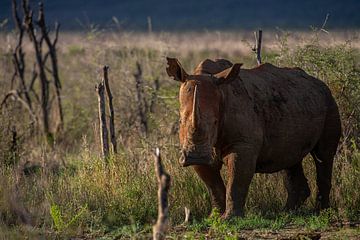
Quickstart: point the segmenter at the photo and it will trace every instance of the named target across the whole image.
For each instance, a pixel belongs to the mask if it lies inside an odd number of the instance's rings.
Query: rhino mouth
[[[185,167],[193,165],[211,165],[212,159],[211,155],[197,156],[192,156],[183,152],[179,160],[180,165],[183,167]]]

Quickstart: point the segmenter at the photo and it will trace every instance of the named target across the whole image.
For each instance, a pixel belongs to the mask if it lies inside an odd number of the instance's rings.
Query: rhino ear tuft
[[[241,63],[237,63],[233,65],[226,75],[227,76],[219,77],[216,81],[216,85],[227,84],[233,81],[238,78],[239,72],[240,74],[240,69],[243,64]]]
[[[171,58],[167,57],[167,62],[168,66],[166,69],[168,76],[173,77],[175,81],[185,82],[188,75],[183,68],[177,58]]]

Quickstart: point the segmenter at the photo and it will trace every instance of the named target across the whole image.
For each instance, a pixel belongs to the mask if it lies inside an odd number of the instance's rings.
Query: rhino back
[[[257,165],[257,172],[273,172],[290,166],[301,159],[313,149],[321,135],[328,111],[336,106],[329,89],[323,82],[307,74],[302,69],[278,68],[270,64],[264,64],[254,69],[245,69],[240,72],[239,80],[232,83],[227,90],[227,104],[233,106],[231,110],[224,113],[226,115],[233,115],[226,119],[233,119],[225,127],[229,126],[232,130],[231,136],[240,136],[244,139],[259,138],[253,141],[261,145]],[[252,117],[234,117],[236,111],[238,116],[243,115]],[[234,129],[242,129],[234,134]],[[234,111],[234,106],[239,107]]]

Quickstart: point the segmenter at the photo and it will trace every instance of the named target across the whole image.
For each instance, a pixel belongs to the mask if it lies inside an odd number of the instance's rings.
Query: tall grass
[[[87,234],[97,236],[121,228],[121,233],[142,231],[140,226],[153,223],[157,213],[156,193],[157,187],[153,167],[153,150],[157,145],[161,148],[164,164],[172,179],[169,199],[171,225],[180,224],[184,218],[184,207],[190,208],[193,219],[201,220],[209,214],[210,203],[206,188],[190,168],[181,168],[177,163],[179,147],[177,134],[178,116],[177,84],[166,77],[164,56],[179,56],[188,71],[205,58],[225,57],[234,62],[245,62],[245,66],[254,66],[255,61],[252,55],[243,55],[238,51],[218,48],[207,48],[203,44],[199,50],[190,48],[185,53],[183,44],[178,50],[165,40],[174,37],[150,38],[157,44],[149,45],[145,35],[138,45],[131,43],[126,36],[101,35],[66,37],[60,43],[58,55],[63,86],[63,101],[65,113],[65,129],[55,137],[55,146],[48,146],[28,125],[28,117],[17,104],[12,104],[0,115],[0,226],[11,226],[24,222],[24,217],[29,218],[32,225],[44,230],[70,236]],[[278,40],[279,45],[275,50],[268,47],[263,54],[265,60],[281,66],[297,66],[328,83],[341,109],[344,132],[343,143],[335,160],[331,204],[340,220],[360,220],[360,192],[359,109],[358,105],[360,101],[359,50],[347,42],[326,47],[316,36],[297,46],[284,37]],[[114,97],[119,153],[112,156],[107,167],[99,156],[98,142],[97,103],[94,87],[100,76],[100,67],[105,64],[110,65],[110,83]],[[280,214],[286,200],[286,192],[282,182],[282,173],[270,174],[257,174],[251,184],[246,206],[248,216]],[[161,86],[157,96],[155,112],[147,114],[150,130],[147,138],[140,136],[135,98],[135,81],[133,77],[136,61],[142,65],[146,96],[150,99],[154,91],[153,82],[159,78]],[[313,193],[302,210],[307,212],[315,206],[316,178],[313,160],[307,157],[304,162],[305,172]],[[11,75],[10,49],[0,48],[2,65],[0,73],[3,77],[1,95],[8,89]],[[18,132],[17,149],[11,149],[11,126],[15,126]],[[30,62],[31,54],[27,56]]]

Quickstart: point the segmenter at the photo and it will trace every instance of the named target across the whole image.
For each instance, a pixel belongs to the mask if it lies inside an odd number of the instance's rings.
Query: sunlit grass
[[[22,239],[16,232],[24,232],[31,237],[46,234],[60,238],[75,236],[102,237],[110,239],[148,236],[157,214],[156,190],[157,186],[153,168],[153,152],[156,147],[160,147],[164,164],[172,179],[169,198],[171,235],[197,239],[209,232],[215,236],[236,237],[238,232],[246,229],[279,230],[292,226],[313,231],[324,231],[337,221],[360,221],[360,187],[359,116],[358,104],[360,94],[358,41],[353,44],[334,41],[331,46],[317,45],[315,38],[306,37],[309,46],[302,42],[297,45],[293,39],[282,39],[271,42],[283,47],[264,47],[263,59],[281,66],[298,66],[327,82],[334,94],[340,107],[346,141],[335,160],[331,198],[332,210],[323,212],[318,215],[314,212],[316,191],[316,178],[313,160],[307,157],[303,163],[312,193],[301,210],[295,213],[282,212],[287,195],[282,182],[282,174],[256,174],[252,182],[246,204],[246,217],[228,222],[221,221],[217,213],[210,216],[210,202],[206,188],[191,168],[181,168],[178,163],[179,147],[177,132],[178,116],[177,83],[168,79],[165,70],[165,56],[178,56],[189,73],[203,59],[224,57],[236,62],[244,62],[246,67],[253,67],[255,62],[249,46],[239,40],[239,36],[224,34],[221,41],[210,34],[204,36],[192,35],[199,48],[194,48],[185,43],[185,38],[166,35],[152,36],[99,35],[91,37],[83,35],[65,35],[59,43],[58,53],[61,78],[63,85],[63,100],[65,116],[65,130],[55,136],[55,147],[46,145],[39,136],[35,138],[28,125],[28,118],[21,109],[13,105],[0,116],[0,238]],[[105,64],[110,65],[110,83],[114,97],[116,128],[119,146],[119,153],[110,157],[108,166],[99,155],[97,100],[93,86],[100,80],[100,67]],[[148,114],[150,130],[147,138],[142,137],[138,130],[137,104],[135,99],[135,83],[133,75],[136,62],[142,64],[145,94],[149,100],[154,90],[153,84],[155,79],[159,79],[160,85],[154,112]],[[1,47],[0,56],[2,63],[0,71],[1,97],[8,88],[12,70],[10,50]],[[10,125],[16,125],[20,136],[16,159],[10,149],[11,136],[9,129]],[[176,232],[176,227],[181,225],[184,219],[184,206],[191,210],[191,220],[189,225]],[[23,228],[21,214],[28,216],[33,227]],[[25,56],[30,60],[31,54]],[[13,41],[11,35],[8,41]]]

